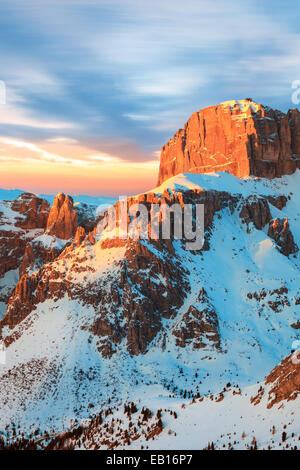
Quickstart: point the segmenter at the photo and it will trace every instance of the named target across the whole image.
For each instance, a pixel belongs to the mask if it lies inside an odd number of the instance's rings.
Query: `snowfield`
[[[177,418],[165,412],[163,416],[164,429],[157,439],[147,441],[146,446],[152,450],[170,450],[174,449],[183,450],[200,450],[205,448],[213,442],[216,450],[226,450],[232,448],[236,450],[246,450],[255,445],[261,450],[267,450],[269,445],[273,450],[278,449],[299,447],[300,419],[299,399],[294,402],[285,403],[271,409],[267,409],[267,397],[258,405],[251,404],[251,397],[256,395],[261,383],[241,390],[231,387],[224,393],[224,399],[220,399],[220,395],[206,396],[201,403],[197,400],[194,404],[190,401],[165,398],[156,398],[152,399],[145,397],[141,402],[151,409],[171,409],[176,412]],[[144,443],[142,438],[122,448],[126,449],[140,449]],[[282,435],[285,431],[287,435],[286,442],[282,443]]]

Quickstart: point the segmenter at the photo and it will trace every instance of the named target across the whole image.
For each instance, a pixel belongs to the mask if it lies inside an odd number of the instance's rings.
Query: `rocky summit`
[[[47,223],[47,231],[50,235],[54,235],[61,239],[67,240],[72,238],[75,235],[77,227],[77,213],[73,207],[73,200],[70,196],[60,193],[55,197],[54,201],[53,206],[50,212]]]
[[[159,185],[169,178],[183,172],[200,173],[208,173],[218,171],[226,171],[238,177],[245,177],[250,175],[269,178],[279,177],[286,174],[292,174],[300,165],[300,112],[296,109],[289,110],[286,114],[254,102],[250,99],[226,101],[216,106],[211,106],[194,113],[186,123],[183,129],[179,129],[166,145],[162,146],[158,182]]]

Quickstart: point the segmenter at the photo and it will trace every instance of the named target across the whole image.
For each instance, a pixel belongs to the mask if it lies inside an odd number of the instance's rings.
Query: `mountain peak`
[[[297,109],[289,110],[286,114],[255,102],[251,98],[226,101],[216,106],[211,106],[194,113],[186,123],[183,129],[178,130],[166,145],[162,147],[158,183],[162,184],[166,179],[181,173],[209,173],[219,171],[226,171],[240,178],[252,175],[254,176],[272,178],[294,173],[296,169],[300,167],[300,114]]]
[[[248,112],[249,110],[254,113],[255,113],[262,109],[264,107],[259,103],[255,103],[252,99],[248,98],[240,100],[230,100],[220,103],[220,106],[230,107],[232,109],[239,109],[242,113],[244,112]]]
[[[50,235],[54,235],[59,238],[65,240],[71,239],[75,235],[77,227],[77,213],[73,207],[73,200],[71,196],[66,195],[63,193],[59,193],[54,199],[53,206],[49,214],[47,225],[47,231]]]

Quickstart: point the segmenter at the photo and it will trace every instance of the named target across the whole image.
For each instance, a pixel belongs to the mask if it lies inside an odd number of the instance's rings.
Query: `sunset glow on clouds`
[[[294,106],[291,100],[291,83],[300,78],[299,1],[293,0],[284,3],[267,0],[224,1],[178,0],[153,1],[133,0],[2,0],[0,8],[0,78],[6,85],[6,105],[0,105],[0,187],[24,189],[42,193],[60,191],[101,195],[131,194],[149,189],[156,184],[160,148],[195,110],[230,99],[238,99],[250,96],[257,101],[285,111]]]
[[[139,161],[135,162],[122,159],[117,156],[101,153],[91,153],[91,149],[83,147],[76,141],[61,138],[52,139],[40,145],[11,138],[0,138],[0,154],[1,176],[9,188],[9,181],[13,182],[13,188],[28,188],[37,193],[55,193],[66,187],[71,194],[81,193],[93,195],[98,193],[114,196],[142,191],[156,183],[159,160]]]

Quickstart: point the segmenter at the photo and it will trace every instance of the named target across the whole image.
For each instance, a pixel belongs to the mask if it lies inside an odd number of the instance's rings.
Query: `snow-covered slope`
[[[267,411],[263,401],[254,408],[248,399],[257,384],[291,351],[293,342],[299,338],[300,296],[299,284],[300,208],[300,171],[277,180],[240,179],[228,174],[199,175],[189,174],[179,175],[144,196],[147,201],[184,198],[206,205],[206,244],[200,252],[187,251],[181,241],[117,240],[91,233],[80,244],[72,243],[57,259],[30,275],[22,278],[10,300],[0,328],[7,347],[5,365],[0,366],[0,428],[16,421],[26,433],[38,426],[42,431],[52,428],[56,432],[69,429],[73,419],[83,420],[97,414],[111,403],[112,408],[133,401],[154,410],[168,408],[181,415],[179,421],[163,416],[163,424],[173,432],[156,433],[151,447],[189,448],[204,447],[209,442],[239,440],[239,447],[249,443],[253,422],[259,427],[256,437],[265,447],[269,441],[264,434],[274,420],[280,428],[284,421],[284,411]],[[187,397],[220,393],[228,382],[239,385],[243,391],[242,396],[229,393],[220,401],[206,399],[188,406]],[[230,440],[221,439],[216,430],[207,426],[198,441],[193,429],[201,429],[200,423],[209,421],[207,416],[219,417],[224,423],[224,433],[231,432]],[[290,222],[277,239],[270,230],[276,219]],[[296,411],[297,399],[286,406],[290,417]],[[239,420],[239,414],[243,416],[234,439],[234,432]],[[242,442],[240,435],[244,430],[248,438]],[[135,446],[142,445],[142,436]]]
[[[252,195],[266,195],[283,194],[287,196],[292,193],[296,196],[299,192],[300,170],[297,170],[293,175],[285,175],[280,178],[269,179],[251,176],[244,178],[238,178],[230,173],[222,172],[209,173],[205,174],[183,173],[175,176],[167,180],[163,184],[148,192],[162,194],[165,190],[174,191],[201,190],[207,190],[226,191],[233,195],[240,194],[246,197]]]
[[[60,445],[83,449],[101,448],[101,444],[108,448],[114,447],[118,449],[137,449],[145,448],[153,450],[162,449],[198,450],[212,447],[217,450],[230,449],[238,450],[259,449],[292,449],[299,448],[300,418],[299,398],[287,396],[272,406],[273,386],[269,378],[264,382],[243,388],[236,384],[228,384],[218,393],[190,399],[173,397],[162,393],[158,395],[158,390],[154,387],[147,390],[142,398],[139,394],[132,393],[132,398],[137,410],[133,409],[133,413],[126,413],[121,406],[115,410],[104,419],[105,413],[102,414],[103,422],[97,425],[97,418],[87,423],[77,437],[67,441],[67,435],[61,438]],[[152,416],[145,420],[141,412],[143,408],[151,410]],[[284,388],[286,382],[281,376],[276,384]],[[118,420],[122,421],[118,430],[117,426]],[[139,421],[144,424],[138,426]],[[290,357],[287,362],[292,362]]]
[[[299,449],[300,421],[299,395],[300,375],[299,366],[294,366],[291,355],[270,373],[264,382],[242,388],[236,383],[227,383],[219,393],[202,396],[185,391],[184,396],[177,396],[157,385],[149,385],[132,389],[130,395],[131,401],[125,402],[120,401],[103,403],[102,407],[95,414],[93,404],[88,405],[91,413],[90,419],[81,420],[71,419],[59,433],[50,427],[44,432],[32,426],[31,430],[22,437],[14,427],[3,434],[3,448],[19,448],[39,449],[96,450],[102,449],[133,450],[147,449],[154,450],[249,450],[253,449],[264,450],[295,450]]]

